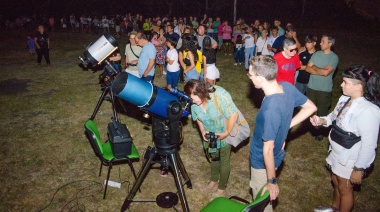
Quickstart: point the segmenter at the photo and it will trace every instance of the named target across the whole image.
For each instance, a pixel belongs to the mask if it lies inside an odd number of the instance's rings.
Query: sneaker
[[[239,64],[237,63],[232,64],[235,65],[235,66]]]
[[[330,207],[320,206],[319,207],[314,209],[314,212],[334,212],[335,211],[334,208]]]
[[[242,63],[239,63],[239,65],[242,65]]]
[[[168,74],[167,73],[164,69],[163,74],[164,75]]]
[[[165,170],[161,170],[160,172],[160,176],[163,177],[167,177],[168,172]]]
[[[229,55],[232,55],[230,52]]]

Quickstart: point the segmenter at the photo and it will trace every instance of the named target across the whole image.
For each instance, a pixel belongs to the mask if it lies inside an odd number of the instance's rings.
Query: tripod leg
[[[121,211],[123,211],[127,210],[132,202],[134,197],[139,189],[149,170],[153,159],[156,156],[157,152],[155,148],[148,147],[146,151],[146,155],[148,155],[148,157],[144,162],[139,172],[136,180],[133,186],[125,200],[121,208]]]
[[[177,150],[175,153],[175,157],[178,162],[180,172],[182,176],[184,182],[187,186],[187,188],[192,189],[192,184],[187,172],[182,161],[178,152]]]
[[[99,99],[97,104],[95,108],[91,117],[90,116],[90,120],[94,120],[97,113],[98,113],[99,109],[103,102],[105,97],[108,93],[110,89],[109,87],[105,87],[100,98]]]
[[[189,207],[186,198],[181,181],[179,176],[180,172],[177,161],[177,158],[174,152],[169,155],[170,156],[170,160],[171,168],[172,168],[175,180],[176,186],[178,190],[179,197],[181,201],[183,211],[187,212],[189,211]]]
[[[112,89],[111,89],[108,87],[110,95],[112,105],[113,115],[116,120],[120,120],[118,119],[118,115],[116,111],[115,102],[115,97],[114,97]]]

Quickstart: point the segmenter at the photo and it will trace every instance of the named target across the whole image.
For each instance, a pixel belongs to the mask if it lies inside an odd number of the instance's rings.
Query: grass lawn
[[[120,189],[109,187],[106,201],[102,199],[102,184],[106,177],[106,168],[98,178],[99,161],[96,157],[84,133],[83,123],[90,117],[101,94],[98,78],[99,72],[83,71],[78,65],[78,56],[82,54],[86,45],[97,40],[101,35],[90,35],[54,32],[49,34],[52,46],[50,55],[53,67],[49,68],[44,64],[37,68],[35,56],[29,55],[26,48],[28,32],[0,32],[1,71],[0,82],[0,109],[2,116],[0,127],[1,143],[0,186],[0,211],[79,211],[119,211],[122,204],[134,180],[127,165],[114,166],[110,176],[112,181],[123,182]],[[287,147],[287,154],[279,178],[280,194],[275,211],[312,211],[317,205],[330,205],[332,197],[332,189],[329,172],[324,167],[325,159],[328,154],[328,140],[315,141],[308,131],[310,125],[305,123],[291,130]],[[330,27],[325,29],[300,29],[298,33],[300,41],[308,33],[314,33],[320,38],[322,32],[331,32],[336,38],[336,52],[340,59],[338,71],[334,80],[333,106],[341,94],[341,71],[351,65],[357,63],[367,64],[376,70],[380,69],[379,52],[380,46],[379,31],[361,28],[349,30]],[[191,211],[198,211],[210,201],[212,192],[204,190],[209,178],[210,166],[204,156],[198,132],[193,126],[190,120],[184,120],[184,129],[185,137],[179,152],[193,185],[193,189],[184,189]],[[262,99],[262,93],[254,88],[247,77],[243,66],[233,66],[233,57],[218,53],[217,66],[221,72],[221,79],[217,84],[227,89],[253,129],[258,106]],[[249,184],[250,173],[249,162],[249,143],[232,152],[231,159],[232,169],[227,190],[229,195],[236,195],[246,199],[251,199]],[[380,168],[380,156],[378,152],[374,171],[363,183],[360,192],[355,192],[355,211],[380,211]],[[139,153],[143,155],[147,146],[152,145],[150,123],[134,111],[119,115],[121,121],[128,125]],[[165,178],[159,175],[158,165],[154,165],[142,184],[141,193],[137,193],[136,198],[155,198],[159,193],[167,191],[175,192],[176,188],[171,173]],[[103,141],[107,138],[106,127],[112,115],[110,102],[104,102],[95,120],[100,129]],[[132,203],[129,211],[175,211],[160,208],[154,203]],[[118,38],[123,56],[127,38]],[[164,80],[156,76],[155,85],[164,86]],[[134,163],[137,170],[141,167],[141,162]],[[176,207],[181,210],[180,202]]]

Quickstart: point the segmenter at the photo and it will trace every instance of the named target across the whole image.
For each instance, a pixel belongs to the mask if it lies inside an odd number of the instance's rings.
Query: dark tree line
[[[5,19],[10,19],[15,18],[21,15],[29,15],[38,14],[48,16],[53,16],[57,18],[64,16],[68,16],[72,13],[79,15],[83,14],[90,15],[109,15],[130,13],[135,14],[139,13],[149,17],[160,15],[161,16],[168,14],[172,16],[193,16],[202,17],[205,12],[212,17],[220,16],[224,20],[232,21],[233,17],[233,6],[234,0],[159,0],[147,0],[143,1],[139,0],[132,1],[120,0],[39,0],[2,0],[0,3],[0,18]],[[249,21],[256,19],[272,21],[274,17],[278,17],[285,21],[310,20],[332,16],[342,16],[356,12],[348,6],[350,6],[360,13],[368,17],[372,14],[378,12],[375,8],[380,8],[379,1],[363,0],[339,0],[335,1],[327,0],[237,0],[237,18],[242,17]]]

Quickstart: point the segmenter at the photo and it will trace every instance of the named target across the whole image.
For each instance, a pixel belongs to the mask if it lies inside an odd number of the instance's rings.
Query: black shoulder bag
[[[349,149],[355,144],[361,140],[361,136],[356,136],[354,133],[348,132],[345,131],[336,125],[336,121],[335,119],[332,123],[332,128],[330,134],[331,139],[343,147],[347,149]],[[340,110],[337,116],[337,119],[342,112],[344,108],[349,102],[351,99],[350,97]]]
[[[140,57],[138,56],[134,53],[134,52],[132,48],[132,45],[130,45],[130,48],[133,54],[138,58]]]

